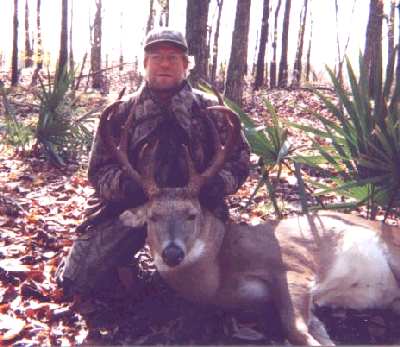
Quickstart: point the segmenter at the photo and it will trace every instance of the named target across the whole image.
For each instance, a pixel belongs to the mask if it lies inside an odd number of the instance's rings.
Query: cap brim
[[[150,43],[149,43],[144,46],[144,50],[146,51],[153,47],[157,46],[158,44],[165,43],[171,44],[178,48],[182,49],[185,52],[189,51],[187,50],[189,49],[185,46],[173,40],[163,39],[158,39],[160,40],[155,40]]]

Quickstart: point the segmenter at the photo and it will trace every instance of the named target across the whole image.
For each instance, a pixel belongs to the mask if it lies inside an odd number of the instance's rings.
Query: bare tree
[[[296,54],[294,65],[293,73],[292,88],[298,88],[300,84],[301,75],[302,71],[302,58],[304,42],[304,36],[306,25],[308,9],[308,0],[304,0],[304,4],[301,12],[300,19],[300,27],[298,37],[297,49]]]
[[[18,63],[18,13],[18,0],[14,0],[13,24],[13,40],[12,61],[12,75],[11,82],[12,86],[16,86],[18,83],[19,76]]]
[[[29,17],[29,13],[28,0],[25,0],[25,67],[31,67],[33,63],[33,58],[32,60],[33,52],[31,45],[30,36]]]
[[[270,87],[275,89],[276,85],[276,61],[277,43],[277,39],[278,35],[277,33],[278,17],[281,5],[281,0],[278,0],[278,2],[275,10],[274,21],[274,31],[272,47],[273,49],[273,56],[270,68]]]
[[[101,13],[102,9],[102,0],[95,0],[96,7],[96,11],[93,24],[93,37],[91,49],[91,60],[92,82],[92,87],[99,90],[102,86],[102,78],[103,80],[101,69],[101,51],[102,29],[102,17]]]
[[[340,42],[340,36],[341,26],[339,22],[339,11],[338,0],[335,0],[335,6],[336,26],[336,40],[338,59],[337,74],[337,78],[341,84],[343,80],[343,67],[346,54],[347,50],[350,40],[351,30],[349,31],[346,42],[342,52]],[[351,14],[352,19],[355,12],[355,8],[357,0],[354,0],[351,13]]]
[[[124,58],[123,53],[123,46],[122,42],[123,32],[123,12],[121,9],[120,16],[120,47],[119,64],[119,71],[123,71]]]
[[[282,36],[282,47],[280,64],[279,68],[278,81],[278,86],[282,88],[287,87],[288,79],[288,35],[290,18],[291,0],[286,0],[286,3],[283,23]]]
[[[225,86],[225,95],[239,105],[241,105],[242,101],[244,78],[247,65],[248,40],[251,0],[242,0],[237,2],[237,5],[234,29],[232,36],[232,41],[230,57]]]
[[[196,85],[200,79],[207,79],[208,56],[207,45],[207,25],[209,4],[209,0],[187,0],[186,23],[186,35],[188,42],[189,54],[194,56],[195,62],[195,67],[191,70],[190,79],[193,85]]]
[[[264,83],[264,64],[266,48],[268,40],[269,26],[269,0],[263,0],[263,13],[261,26],[260,31],[261,32],[260,39],[258,55],[257,60],[256,74],[254,86],[255,90],[259,89]]]
[[[369,91],[370,97],[375,97],[376,86],[382,85],[382,30],[383,8],[383,0],[370,0],[370,6],[369,19],[366,34],[366,40],[364,54],[364,67],[369,77]]]
[[[37,44],[36,63],[36,67],[32,77],[31,85],[33,86],[36,85],[40,69],[42,69],[43,65],[43,49],[42,45],[41,28],[41,0],[37,0],[36,15],[36,23],[37,27],[36,31],[37,39]]]
[[[160,23],[160,26],[164,26],[168,27],[169,25],[169,0],[159,0],[159,3],[161,7]]]
[[[56,76],[56,80],[59,81],[65,71],[67,71],[68,57],[68,0],[62,0],[62,10],[61,23],[60,46],[59,55]]]
[[[386,70],[386,79],[391,79],[393,75],[394,71],[395,64],[394,63],[395,59],[394,52],[394,30],[395,12],[396,0],[391,0],[390,7],[390,12],[388,18],[388,62]]]
[[[310,32],[308,46],[306,62],[306,81],[309,82],[309,78],[311,67],[311,56],[312,40],[313,26],[313,22],[312,13],[310,9]]]
[[[71,74],[75,69],[75,65],[73,49],[73,10],[74,0],[71,0],[70,5],[70,21],[69,40],[69,67]]]
[[[216,78],[217,63],[218,55],[218,43],[219,39],[220,23],[222,11],[223,4],[224,0],[217,0],[218,12],[218,13],[215,32],[214,31],[213,46],[212,62],[211,77],[211,81],[214,82]]]
[[[154,0],[150,0],[149,5],[149,14],[146,27],[146,34],[151,30],[153,29],[154,25]]]

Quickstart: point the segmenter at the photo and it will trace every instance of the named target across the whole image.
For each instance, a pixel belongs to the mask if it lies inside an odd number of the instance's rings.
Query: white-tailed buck
[[[133,121],[130,114],[118,147],[107,132],[107,111],[102,120],[106,140],[132,178],[141,183],[148,197],[148,203],[140,209],[124,211],[119,218],[126,224],[134,227],[147,222],[148,242],[156,267],[168,284],[188,300],[230,308],[256,308],[273,302],[278,310],[289,341],[294,344],[310,345],[333,344],[323,325],[313,313],[314,304],[357,309],[376,308],[391,308],[400,311],[400,228],[386,226],[349,215],[334,213],[321,213],[313,215],[300,216],[256,226],[224,224],[212,214],[200,206],[198,195],[203,184],[221,169],[239,131],[239,122],[236,116],[220,105],[212,108],[224,112],[231,128],[225,146],[214,133],[219,148],[209,168],[197,174],[187,149],[186,154],[190,179],[185,188],[158,188],[154,179],[154,166],[151,159],[155,145],[142,151],[145,166],[137,172],[129,163],[126,152],[127,130]]]

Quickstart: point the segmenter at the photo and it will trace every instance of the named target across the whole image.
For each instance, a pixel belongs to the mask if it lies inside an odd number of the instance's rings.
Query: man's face
[[[144,60],[145,78],[151,88],[162,91],[166,91],[178,87],[185,78],[188,65],[188,60],[182,50],[168,43],[161,43],[151,48],[146,54]]]

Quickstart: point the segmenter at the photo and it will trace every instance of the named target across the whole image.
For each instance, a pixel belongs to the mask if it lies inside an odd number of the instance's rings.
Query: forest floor
[[[198,306],[181,299],[165,285],[155,270],[146,249],[139,254],[139,277],[137,289],[123,298],[99,297],[80,307],[80,313],[73,311],[71,298],[65,297],[54,281],[57,265],[67,253],[76,237],[74,229],[81,221],[88,197],[93,193],[86,176],[87,156],[62,168],[57,168],[48,163],[44,158],[32,152],[17,152],[7,144],[0,144],[0,344],[18,346],[91,344],[96,345],[261,345],[286,343],[275,310],[270,306],[260,313],[239,312],[225,312],[219,309]],[[350,310],[318,308],[317,315],[325,324],[333,340],[339,344],[400,344],[400,319],[390,312],[382,310],[371,310],[360,312]],[[280,117],[297,123],[316,124],[311,113],[319,112],[329,116],[318,97],[309,90],[275,90],[261,93],[247,93],[245,109],[256,122],[262,124],[269,118],[262,98],[268,99],[275,107]],[[249,197],[256,187],[259,175],[254,167],[244,187],[234,196],[229,199],[232,217],[235,221],[256,224],[274,217],[265,188],[260,189],[252,202],[246,207]],[[296,180],[291,172],[284,171],[279,181],[278,194],[285,215],[298,212],[301,206]],[[19,118],[35,117],[37,110],[32,104],[28,94],[22,91],[12,98]],[[110,100],[99,94],[90,94],[85,99],[87,109],[107,104]],[[292,143],[299,148],[309,141],[301,131],[290,133]],[[341,198],[333,195],[325,196],[326,201],[334,201]]]

